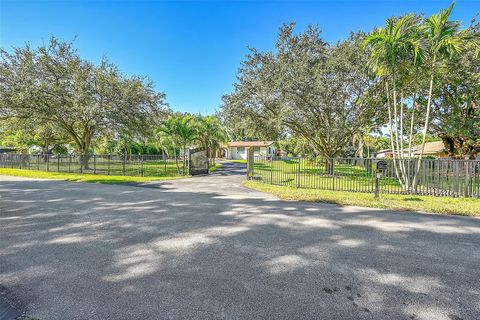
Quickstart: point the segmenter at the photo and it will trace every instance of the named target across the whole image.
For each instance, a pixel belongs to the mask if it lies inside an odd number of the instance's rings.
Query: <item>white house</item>
[[[254,148],[254,156],[263,156],[268,157],[277,155],[277,148],[273,145],[275,141],[229,141],[226,150],[226,159],[234,160],[238,160],[247,159],[247,150],[250,146]]]

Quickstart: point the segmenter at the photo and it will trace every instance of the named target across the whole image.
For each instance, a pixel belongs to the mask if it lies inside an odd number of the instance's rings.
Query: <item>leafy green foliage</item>
[[[187,149],[193,146],[197,146],[207,150],[208,157],[212,160],[211,166],[214,166],[214,161],[218,150],[224,142],[228,140],[227,134],[218,118],[214,116],[199,116],[201,115],[192,116],[187,114],[185,115],[173,115],[164,120],[156,130],[156,137],[159,145],[164,151],[168,155],[177,159],[178,166],[178,151],[181,150],[184,164],[182,168],[186,168],[185,163]]]
[[[294,24],[281,26],[276,45],[276,52],[260,52],[253,48],[238,72],[238,82],[233,93],[223,97],[222,113],[228,124],[238,127],[240,131],[247,128],[264,138],[276,138],[289,135],[306,140],[311,148],[318,154],[330,157],[340,155],[358,127],[365,123],[370,123],[376,114],[375,108],[369,108],[365,102],[364,96],[372,83],[366,62],[366,57],[361,49],[362,34],[353,34],[346,40],[331,47],[322,40],[319,29],[311,25],[302,33],[294,35]]]
[[[31,122],[32,126],[49,126],[65,134],[75,146],[78,153],[85,154],[89,152],[94,141],[103,135],[122,135],[137,136],[148,133],[158,118],[167,111],[163,93],[156,93],[151,82],[136,76],[128,78],[122,75],[119,69],[105,59],[97,65],[82,59],[76,52],[71,43],[52,38],[47,45],[34,49],[27,45],[22,48],[16,48],[10,53],[2,49],[0,53],[0,75],[1,79],[0,94],[0,119],[16,118]]]
[[[207,150],[207,155],[211,160],[213,165],[215,160],[215,156],[220,148],[221,148],[222,144],[228,141],[228,136],[225,130],[219,120],[216,116],[211,115],[209,116],[196,116],[194,125],[196,130],[196,140],[201,147]]]

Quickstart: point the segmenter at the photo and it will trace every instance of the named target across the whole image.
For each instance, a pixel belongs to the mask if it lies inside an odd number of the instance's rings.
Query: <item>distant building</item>
[[[425,143],[424,152],[423,151],[423,156],[429,156],[437,158],[447,158],[448,156],[448,151],[445,147],[443,141],[435,141],[433,142],[429,142]],[[417,145],[412,147],[412,155],[413,157],[417,157],[420,155],[421,151],[421,145]],[[405,153],[408,157],[408,148],[405,152]]]
[[[224,150],[224,154],[226,159],[234,160],[238,160],[247,159],[247,150],[250,146],[254,148],[254,156],[264,156],[268,157],[277,155],[277,150],[274,145],[274,141],[232,141],[228,142],[227,146]]]
[[[435,141],[433,142],[429,142],[425,143],[424,151],[422,156],[428,156],[438,158],[448,158],[448,151],[445,147],[443,141]],[[393,154],[392,149],[383,149],[385,150],[380,150],[375,153],[375,158],[392,158]],[[421,145],[416,145],[411,148],[411,153],[412,157],[418,157],[421,152]],[[408,146],[404,150],[404,157],[409,157],[409,151]],[[394,153],[398,156],[398,152]]]
[[[8,147],[0,146],[0,153],[5,153],[12,152],[16,150],[16,148],[10,147]]]
[[[374,156],[377,158],[392,158],[393,156],[393,154],[392,149],[382,149],[384,150],[380,150],[374,153]]]

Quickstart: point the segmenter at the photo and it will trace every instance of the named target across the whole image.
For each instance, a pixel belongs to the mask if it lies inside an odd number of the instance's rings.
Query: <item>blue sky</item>
[[[346,37],[350,31],[367,30],[382,24],[389,16],[412,12],[433,13],[449,5],[450,1],[369,0],[303,1],[148,1],[105,0],[95,1],[54,0],[44,1],[0,0],[0,46],[5,49],[23,45],[27,42],[35,46],[47,41],[51,35],[68,40],[76,38],[75,43],[82,57],[98,62],[102,56],[106,56],[128,75],[135,74],[148,76],[155,83],[157,90],[165,92],[172,108],[178,111],[199,112],[205,114],[214,112],[221,104],[221,96],[231,91],[236,77],[237,68],[247,52],[247,45],[263,50],[271,50],[274,45],[278,27],[285,22],[295,21],[299,31],[309,24],[317,24],[323,31],[324,39],[329,42],[335,42]],[[480,11],[480,0],[458,0],[452,18],[469,23],[472,17]]]

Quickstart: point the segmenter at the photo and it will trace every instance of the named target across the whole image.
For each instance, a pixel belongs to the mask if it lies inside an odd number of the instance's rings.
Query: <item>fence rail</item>
[[[52,172],[77,173],[111,175],[138,176],[170,176],[187,175],[189,171],[184,169],[184,163],[183,158],[170,158],[165,155],[63,155],[41,154],[36,155],[20,154],[0,154],[0,168],[10,168],[36,170]]]
[[[337,191],[363,192],[374,193],[377,176],[374,166],[379,159],[341,158],[330,159],[324,158],[298,158],[276,157],[253,157],[253,165],[249,170],[248,179],[260,181],[269,184],[295,187]],[[397,177],[392,159],[380,159],[387,161],[387,169],[378,177],[379,193],[400,194],[407,194],[480,198],[480,160],[424,159],[420,160],[416,159],[400,160],[406,176],[411,182],[419,161],[421,161],[415,187],[402,185]]]

